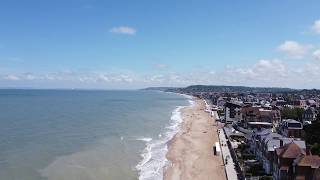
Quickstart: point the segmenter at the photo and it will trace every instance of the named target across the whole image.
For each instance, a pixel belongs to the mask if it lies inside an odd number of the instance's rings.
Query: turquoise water
[[[166,148],[165,144],[171,137],[176,130],[179,119],[177,107],[189,104],[185,97],[179,95],[159,92],[143,91],[92,91],[70,90],[0,90],[0,180],[40,180],[44,179],[55,180],[78,180],[139,179],[156,179],[161,177],[158,167],[163,166]]]

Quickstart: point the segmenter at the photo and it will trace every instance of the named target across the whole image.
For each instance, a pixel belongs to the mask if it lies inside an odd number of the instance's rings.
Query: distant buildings
[[[215,106],[216,112],[221,116],[219,120],[227,125],[224,127],[230,146],[234,151],[233,158],[240,159],[238,163],[245,176],[258,178],[264,176],[278,180],[313,180],[320,179],[320,157],[317,155],[312,155],[305,141],[306,135],[304,131],[304,127],[309,124],[315,123],[320,111],[320,91],[316,90],[307,90],[287,92],[267,93],[268,92],[260,93],[248,92],[244,91],[236,92],[230,91],[229,87],[220,87],[224,89],[229,89],[228,91],[196,92],[193,86],[190,90],[195,91],[191,94],[201,98],[210,99]],[[209,87],[199,87],[201,89]]]
[[[245,141],[249,146],[249,150],[256,158],[263,168],[266,175],[271,175],[276,180],[301,180],[312,180],[320,177],[320,157],[316,155],[311,155],[304,140],[303,124],[306,122],[315,122],[318,112],[315,107],[317,101],[301,99],[289,103],[282,98],[277,98],[276,100],[272,100],[267,96],[262,98],[258,96],[241,96],[231,99],[224,103],[224,108],[225,122],[231,124],[244,133]],[[301,117],[302,122],[292,119],[281,119],[281,109],[286,108],[284,107],[305,109]],[[233,139],[232,135],[229,135],[229,138]]]

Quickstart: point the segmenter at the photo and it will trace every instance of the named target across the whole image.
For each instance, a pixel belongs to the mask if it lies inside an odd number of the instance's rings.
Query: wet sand
[[[171,163],[167,168],[164,175],[164,180],[209,180],[213,179],[218,180],[225,180],[226,178],[223,164],[221,156],[215,156],[212,149],[213,145],[218,141],[217,129],[214,125],[214,120],[208,113],[204,111],[205,107],[205,104],[203,100],[195,99],[195,105],[191,107],[187,107],[181,110],[181,113],[183,120],[180,131],[175,136],[169,144],[169,150],[167,154],[168,159]]]

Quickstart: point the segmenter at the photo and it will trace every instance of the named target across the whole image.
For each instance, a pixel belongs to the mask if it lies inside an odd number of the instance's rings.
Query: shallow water
[[[0,90],[0,179],[11,180],[39,180],[43,179],[56,180],[88,180],[129,179],[155,179],[160,176],[161,169],[157,169],[166,163],[163,158],[166,152],[166,143],[177,129],[179,119],[177,106],[187,106],[188,102],[185,97],[179,95],[159,92],[143,91],[91,91],[69,90]]]

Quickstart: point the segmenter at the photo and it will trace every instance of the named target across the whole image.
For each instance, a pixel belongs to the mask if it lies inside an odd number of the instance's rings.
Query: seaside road
[[[230,150],[227,145],[227,141],[225,133],[222,127],[219,131],[220,132],[219,135],[221,149],[225,166],[225,169],[227,177],[228,180],[236,180],[238,179],[236,170],[235,169],[235,165],[233,159],[232,159]]]
[[[205,105],[204,100],[195,99],[195,106],[187,107],[181,110],[183,122],[182,122],[180,131],[175,136],[169,145],[169,149],[167,157],[171,163],[165,172],[164,177],[165,180],[225,180],[226,177],[221,156],[215,156],[212,149],[213,145],[218,141],[217,129],[214,125],[214,119],[210,115],[210,114],[204,111]]]

